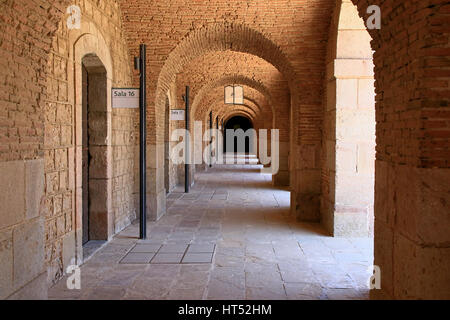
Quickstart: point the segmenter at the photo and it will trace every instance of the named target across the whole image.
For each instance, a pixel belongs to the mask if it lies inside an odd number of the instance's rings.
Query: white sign
[[[244,96],[243,87],[241,86],[226,86],[225,89],[225,104],[244,104]]]
[[[133,88],[113,88],[112,91],[112,108],[139,108],[139,89]]]
[[[184,121],[185,119],[185,110],[183,109],[172,109],[170,115],[170,120],[177,121]]]

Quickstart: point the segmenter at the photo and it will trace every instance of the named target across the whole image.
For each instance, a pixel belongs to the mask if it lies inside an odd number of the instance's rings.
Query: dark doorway
[[[227,130],[233,130],[235,133],[237,129],[241,129],[245,132],[250,129],[253,129],[253,125],[250,119],[242,116],[235,116],[226,121],[224,128],[224,142],[223,144],[224,148],[224,152],[238,152],[238,144],[237,137],[234,137],[234,147],[230,151],[227,147]],[[250,138],[247,136],[245,139],[245,153],[250,153]]]
[[[170,175],[169,171],[170,161],[170,101],[168,96],[166,97],[165,112],[165,127],[164,125],[165,132],[164,134],[165,138],[164,149],[165,147],[164,154],[165,154],[164,161],[164,179],[166,194],[167,194],[171,191],[170,188]]]
[[[88,242],[92,240],[108,240],[108,207],[107,202],[108,196],[107,180],[108,164],[108,138],[107,111],[107,75],[106,70],[98,57],[94,55],[86,55],[82,60],[82,158],[82,244],[88,246],[86,251],[90,251]],[[82,253],[86,258],[86,253]]]
[[[89,166],[90,158],[89,153],[88,110],[89,101],[88,92],[89,91],[88,74],[87,70],[84,64],[82,64],[82,83],[83,89],[82,96],[83,100],[82,119],[82,200],[82,245],[86,244],[89,240]]]

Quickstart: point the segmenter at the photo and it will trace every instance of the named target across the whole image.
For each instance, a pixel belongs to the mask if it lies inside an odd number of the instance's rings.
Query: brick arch
[[[291,88],[296,88],[294,84],[297,78],[293,68],[285,55],[279,47],[265,35],[245,25],[232,23],[226,23],[222,24],[216,24],[201,28],[193,31],[186,36],[169,55],[159,75],[156,92],[155,109],[157,119],[161,112],[164,102],[164,95],[170,87],[171,83],[176,80],[176,74],[180,72],[186,64],[197,57],[212,51],[224,51],[229,50],[239,52],[249,53],[262,58],[277,68],[287,80]],[[156,133],[158,142],[160,133]]]
[[[229,110],[225,109],[213,110],[217,107],[211,107],[208,111],[203,114],[201,118],[206,119],[208,122],[210,110],[211,111],[213,111],[213,116],[215,110],[216,114],[215,112],[216,117],[218,115],[221,120],[224,116],[224,114],[228,114],[230,112],[241,111],[245,111],[252,120],[253,121],[254,121],[258,118],[258,114],[255,111],[251,106],[247,104],[242,104],[244,105],[237,105],[230,109]],[[215,120],[215,115],[214,118]]]
[[[271,95],[267,87],[260,81],[241,75],[226,75],[210,83],[204,85],[198,92],[194,99],[192,106],[192,113],[195,114],[196,110],[203,99],[209,94],[210,90],[223,86],[231,84],[243,85],[254,89],[261,93],[267,100],[272,110],[272,114],[274,113]]]
[[[225,109],[234,107],[233,106],[224,104],[222,97],[214,99],[210,99],[204,103],[205,105],[209,105],[209,107],[197,109],[193,120],[200,119],[205,115],[203,114],[209,114],[210,111],[217,112],[221,112]],[[259,103],[253,99],[244,96],[244,105],[251,109],[255,117],[259,117],[263,113],[263,109]],[[238,106],[240,105],[235,105]]]
[[[231,108],[232,106],[224,104],[223,97],[223,89],[219,86],[214,89],[206,95],[203,98],[198,105],[193,116],[202,119],[204,114],[208,114],[212,109],[216,109],[217,112],[222,108]],[[259,90],[249,87],[244,86],[244,100],[245,104],[250,105],[254,111],[255,115],[258,117],[264,113],[269,114],[271,119],[273,118],[272,111],[266,98]],[[273,124],[273,120],[270,125],[272,128]],[[220,105],[220,108],[218,109],[217,105]]]
[[[114,213],[112,209],[112,193],[108,192],[112,187],[112,128],[111,124],[112,120],[111,91],[112,86],[113,68],[111,55],[107,44],[103,36],[93,23],[89,23],[89,27],[84,24],[81,25],[90,30],[89,33],[78,32],[72,35],[73,45],[69,52],[73,62],[73,71],[74,69],[73,83],[69,82],[69,87],[74,89],[74,104],[75,108],[74,112],[75,124],[74,144],[76,148],[80,148],[83,144],[80,138],[82,135],[82,98],[83,94],[82,75],[82,62],[83,58],[89,55],[94,55],[105,69],[106,73],[106,102],[104,118],[104,123],[106,126],[106,130],[101,137],[106,145],[100,148],[97,146],[97,153],[94,158],[101,162],[106,166],[106,170],[99,170],[102,174],[102,189],[95,193],[98,207],[100,203],[104,214],[102,222],[95,222],[99,229],[97,236],[101,236],[101,239],[109,240],[113,234],[113,227]],[[78,151],[70,161],[75,163],[75,185],[79,185],[82,182],[78,181],[82,171],[82,159]],[[82,223],[88,223],[88,221],[82,221],[82,206],[75,202],[74,209],[75,213],[74,226],[76,230],[82,229]],[[76,233],[75,237],[77,252],[76,250],[76,260],[82,262],[82,254],[79,250],[82,246],[82,238]],[[77,188],[75,191],[75,197],[82,197],[82,190]]]
[[[223,114],[222,118],[225,124],[229,119],[230,119],[235,116],[243,115],[249,119],[252,123],[254,126],[255,124],[255,119],[251,117],[251,115],[247,112],[244,110],[232,110],[230,111],[229,111],[224,114]]]
[[[252,89],[256,95],[260,96],[260,99],[255,96],[251,98],[245,95],[244,101],[244,105],[228,105],[223,103],[223,97],[218,98],[214,95],[202,104],[203,108],[198,108],[194,118],[202,120],[207,127],[209,124],[208,116],[211,110],[213,111],[214,119],[218,116],[223,118],[223,114],[232,111],[239,110],[245,108],[258,128],[272,129],[274,125],[272,118],[272,114],[265,101],[256,101],[258,100],[265,100],[259,91]]]

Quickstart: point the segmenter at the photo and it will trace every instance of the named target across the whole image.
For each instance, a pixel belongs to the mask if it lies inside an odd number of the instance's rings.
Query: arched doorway
[[[247,154],[254,152],[253,141],[251,135],[250,137],[251,132],[249,130],[253,129],[252,121],[248,118],[243,116],[233,116],[225,122],[224,127],[225,132],[224,137],[224,153],[231,152],[239,153],[243,152]],[[245,142],[244,151],[239,144],[239,140],[237,136],[240,133],[246,133]],[[234,141],[227,140],[227,136],[234,136]]]
[[[82,122],[81,130],[82,144],[81,168],[82,192],[82,244],[85,245],[92,240],[108,240],[108,210],[107,199],[108,169],[108,140],[107,119],[108,115],[107,108],[107,72],[101,60],[95,54],[87,54],[82,59],[82,108],[81,112]]]

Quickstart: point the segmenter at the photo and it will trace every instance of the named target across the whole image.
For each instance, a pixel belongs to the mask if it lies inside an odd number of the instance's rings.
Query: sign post
[[[190,144],[188,132],[189,132],[189,93],[190,89],[189,86],[186,86],[186,90],[184,100],[185,98],[185,128],[186,132],[185,141],[185,193],[189,193],[190,184],[189,169],[189,154],[190,156],[189,144]]]
[[[140,107],[139,103],[140,103],[140,88],[112,88],[112,108],[136,108],[136,109]]]
[[[212,111],[210,111],[209,118],[210,137],[209,154],[209,167],[212,167],[212,144],[213,138],[211,133],[213,128],[213,118]]]
[[[184,121],[185,119],[185,110],[183,109],[174,109],[170,110],[170,120],[175,121]]]
[[[146,239],[146,225],[147,221],[146,208],[146,45],[141,43],[140,48],[139,68],[140,72],[139,104],[140,114],[140,239]]]

